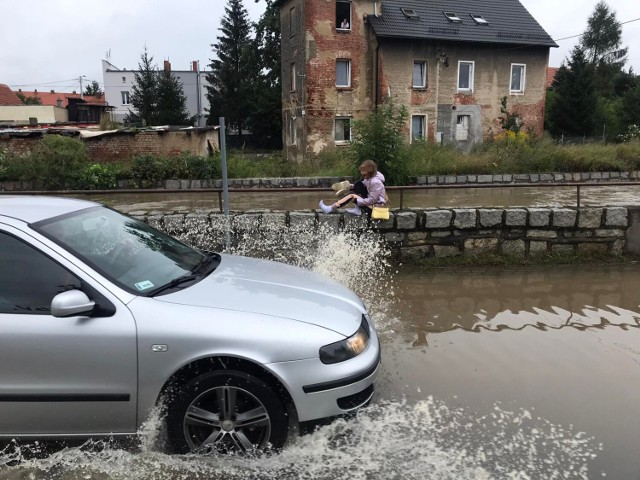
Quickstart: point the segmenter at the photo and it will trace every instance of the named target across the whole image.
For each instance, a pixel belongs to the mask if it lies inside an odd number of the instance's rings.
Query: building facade
[[[109,105],[115,107],[112,114],[114,121],[122,122],[132,108],[131,101],[137,70],[120,69],[106,60],[102,60],[103,77],[105,98]],[[186,107],[190,116],[196,118],[195,126],[205,126],[209,108],[209,103],[206,97],[206,87],[208,83],[206,79],[207,71],[199,70],[199,62],[192,61],[190,70],[171,70],[171,65],[168,61],[164,61],[164,68],[169,69],[182,86],[186,101]]]
[[[407,108],[408,116],[405,132],[408,140],[421,139],[455,145],[464,151],[500,132],[501,100],[506,96],[509,111],[518,115],[525,128],[539,134],[543,128],[546,70],[550,47],[558,46],[517,0],[479,0],[464,3],[453,0],[434,0],[427,2],[399,0],[280,0],[282,51],[283,140],[288,157],[302,162],[307,155],[328,148],[339,148],[350,143],[352,121],[363,118],[387,100]]]

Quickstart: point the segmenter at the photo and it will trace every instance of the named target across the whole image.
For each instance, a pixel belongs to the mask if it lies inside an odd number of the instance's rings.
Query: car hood
[[[290,319],[315,325],[332,330],[346,336],[352,335],[359,327],[364,307],[357,295],[336,281],[311,271],[277,262],[223,254],[219,265],[216,270],[199,282],[170,294],[155,297],[157,301],[187,305],[247,312]]]

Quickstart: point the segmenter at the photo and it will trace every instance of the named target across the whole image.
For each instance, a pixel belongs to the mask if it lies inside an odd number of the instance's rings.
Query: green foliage
[[[8,169],[7,162],[7,153],[6,149],[4,149],[0,148],[0,179],[4,179],[4,176]]]
[[[31,154],[22,160],[20,179],[29,181],[46,189],[75,189],[81,187],[85,171],[90,162],[89,156],[84,143],[80,140],[59,135],[46,135],[34,148]]]
[[[158,90],[156,120],[156,125],[190,125],[194,122],[190,117],[186,107],[186,97],[184,94],[182,86],[175,77],[169,70],[164,70],[158,74]]]
[[[379,169],[385,176],[388,184],[392,185],[404,183],[408,177],[408,171],[406,167],[407,155],[404,137],[404,130],[408,114],[405,106],[396,108],[392,102],[387,102],[368,115],[365,119],[354,121],[352,127],[352,142],[350,146],[351,152],[357,167],[363,160],[370,159],[375,161]]]
[[[141,57],[141,61],[138,65],[138,70],[134,75],[135,81],[132,90],[130,101],[135,111],[129,113],[127,121],[133,123],[141,122],[146,125],[157,125],[158,83],[158,74],[156,66],[152,64],[153,60],[153,56],[149,56],[146,46]]]
[[[96,96],[100,96],[102,95],[102,91],[98,82],[94,80],[86,86],[84,93],[85,95]]]
[[[601,64],[615,65],[619,71],[624,64],[628,48],[620,48],[622,43],[622,25],[616,18],[615,12],[610,10],[608,6],[604,1],[600,1],[596,6],[588,21],[586,30],[583,34],[580,41],[582,49],[584,50],[588,61],[594,66]]]
[[[86,169],[79,188],[92,190],[95,189],[112,189],[117,187],[117,176],[121,169],[121,166],[115,165],[91,164]]]
[[[498,119],[502,128],[505,130],[510,131],[515,133],[519,133],[521,129],[524,124],[518,115],[511,112],[509,112],[507,105],[507,98],[505,95],[501,100],[501,117]]]
[[[166,176],[165,166],[161,157],[150,154],[136,156],[133,160],[133,164],[130,168],[131,178],[135,180],[140,188],[152,188],[156,186],[157,182],[167,177]]]
[[[21,100],[24,105],[42,105],[42,101],[40,97],[36,96],[32,97],[28,97],[26,96],[21,92],[16,92],[16,96]]]
[[[221,20],[220,30],[223,34],[217,37],[217,43],[213,44],[214,58],[210,65],[211,73],[207,75],[207,97],[211,106],[209,113],[209,124],[217,124],[219,116],[225,117],[227,128],[237,131],[241,137],[245,127],[247,114],[251,111],[253,87],[253,80],[259,72],[254,50],[250,36],[251,30],[248,13],[241,0],[229,0],[225,9],[225,15]]]

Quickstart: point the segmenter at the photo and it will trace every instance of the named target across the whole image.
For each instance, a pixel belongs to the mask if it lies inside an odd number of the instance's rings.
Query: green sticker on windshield
[[[144,290],[154,287],[154,285],[151,281],[145,280],[146,281],[139,282],[135,284],[135,287],[139,290],[141,291]]]

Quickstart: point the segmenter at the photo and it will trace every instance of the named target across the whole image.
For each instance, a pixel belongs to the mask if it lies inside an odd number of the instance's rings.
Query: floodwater
[[[100,442],[60,449],[11,445],[0,453],[0,480],[113,480],[132,479],[167,480],[216,479],[417,479],[629,479],[640,478],[640,265],[493,270],[413,269],[391,266],[373,235],[352,236],[349,232],[312,234],[295,237],[305,245],[290,262],[335,278],[362,295],[376,324],[383,348],[383,363],[373,404],[351,419],[341,419],[292,441],[280,454],[256,457],[180,456],[164,454],[161,419],[152,418],[141,432],[141,444],[129,448]],[[265,247],[248,239],[237,253],[252,255]]]
[[[440,189],[412,190],[404,192],[403,204],[404,208],[449,207],[464,207],[565,206],[576,206],[576,188],[559,186],[551,188],[537,187],[533,184],[531,188],[502,186],[495,188],[476,188],[444,190]],[[166,194],[162,193],[92,194],[84,196],[84,198],[104,203],[127,213],[134,211],[189,212],[198,210],[215,211],[221,209],[217,192],[190,192]],[[231,210],[269,209],[276,210],[294,210],[317,209],[319,200],[331,201],[337,198],[330,191],[307,192],[274,192],[233,192],[229,194],[229,205]],[[606,205],[637,205],[640,201],[640,186],[618,186],[613,183],[602,186],[592,187],[581,186],[581,206]],[[391,191],[391,207],[399,207],[400,192]]]

